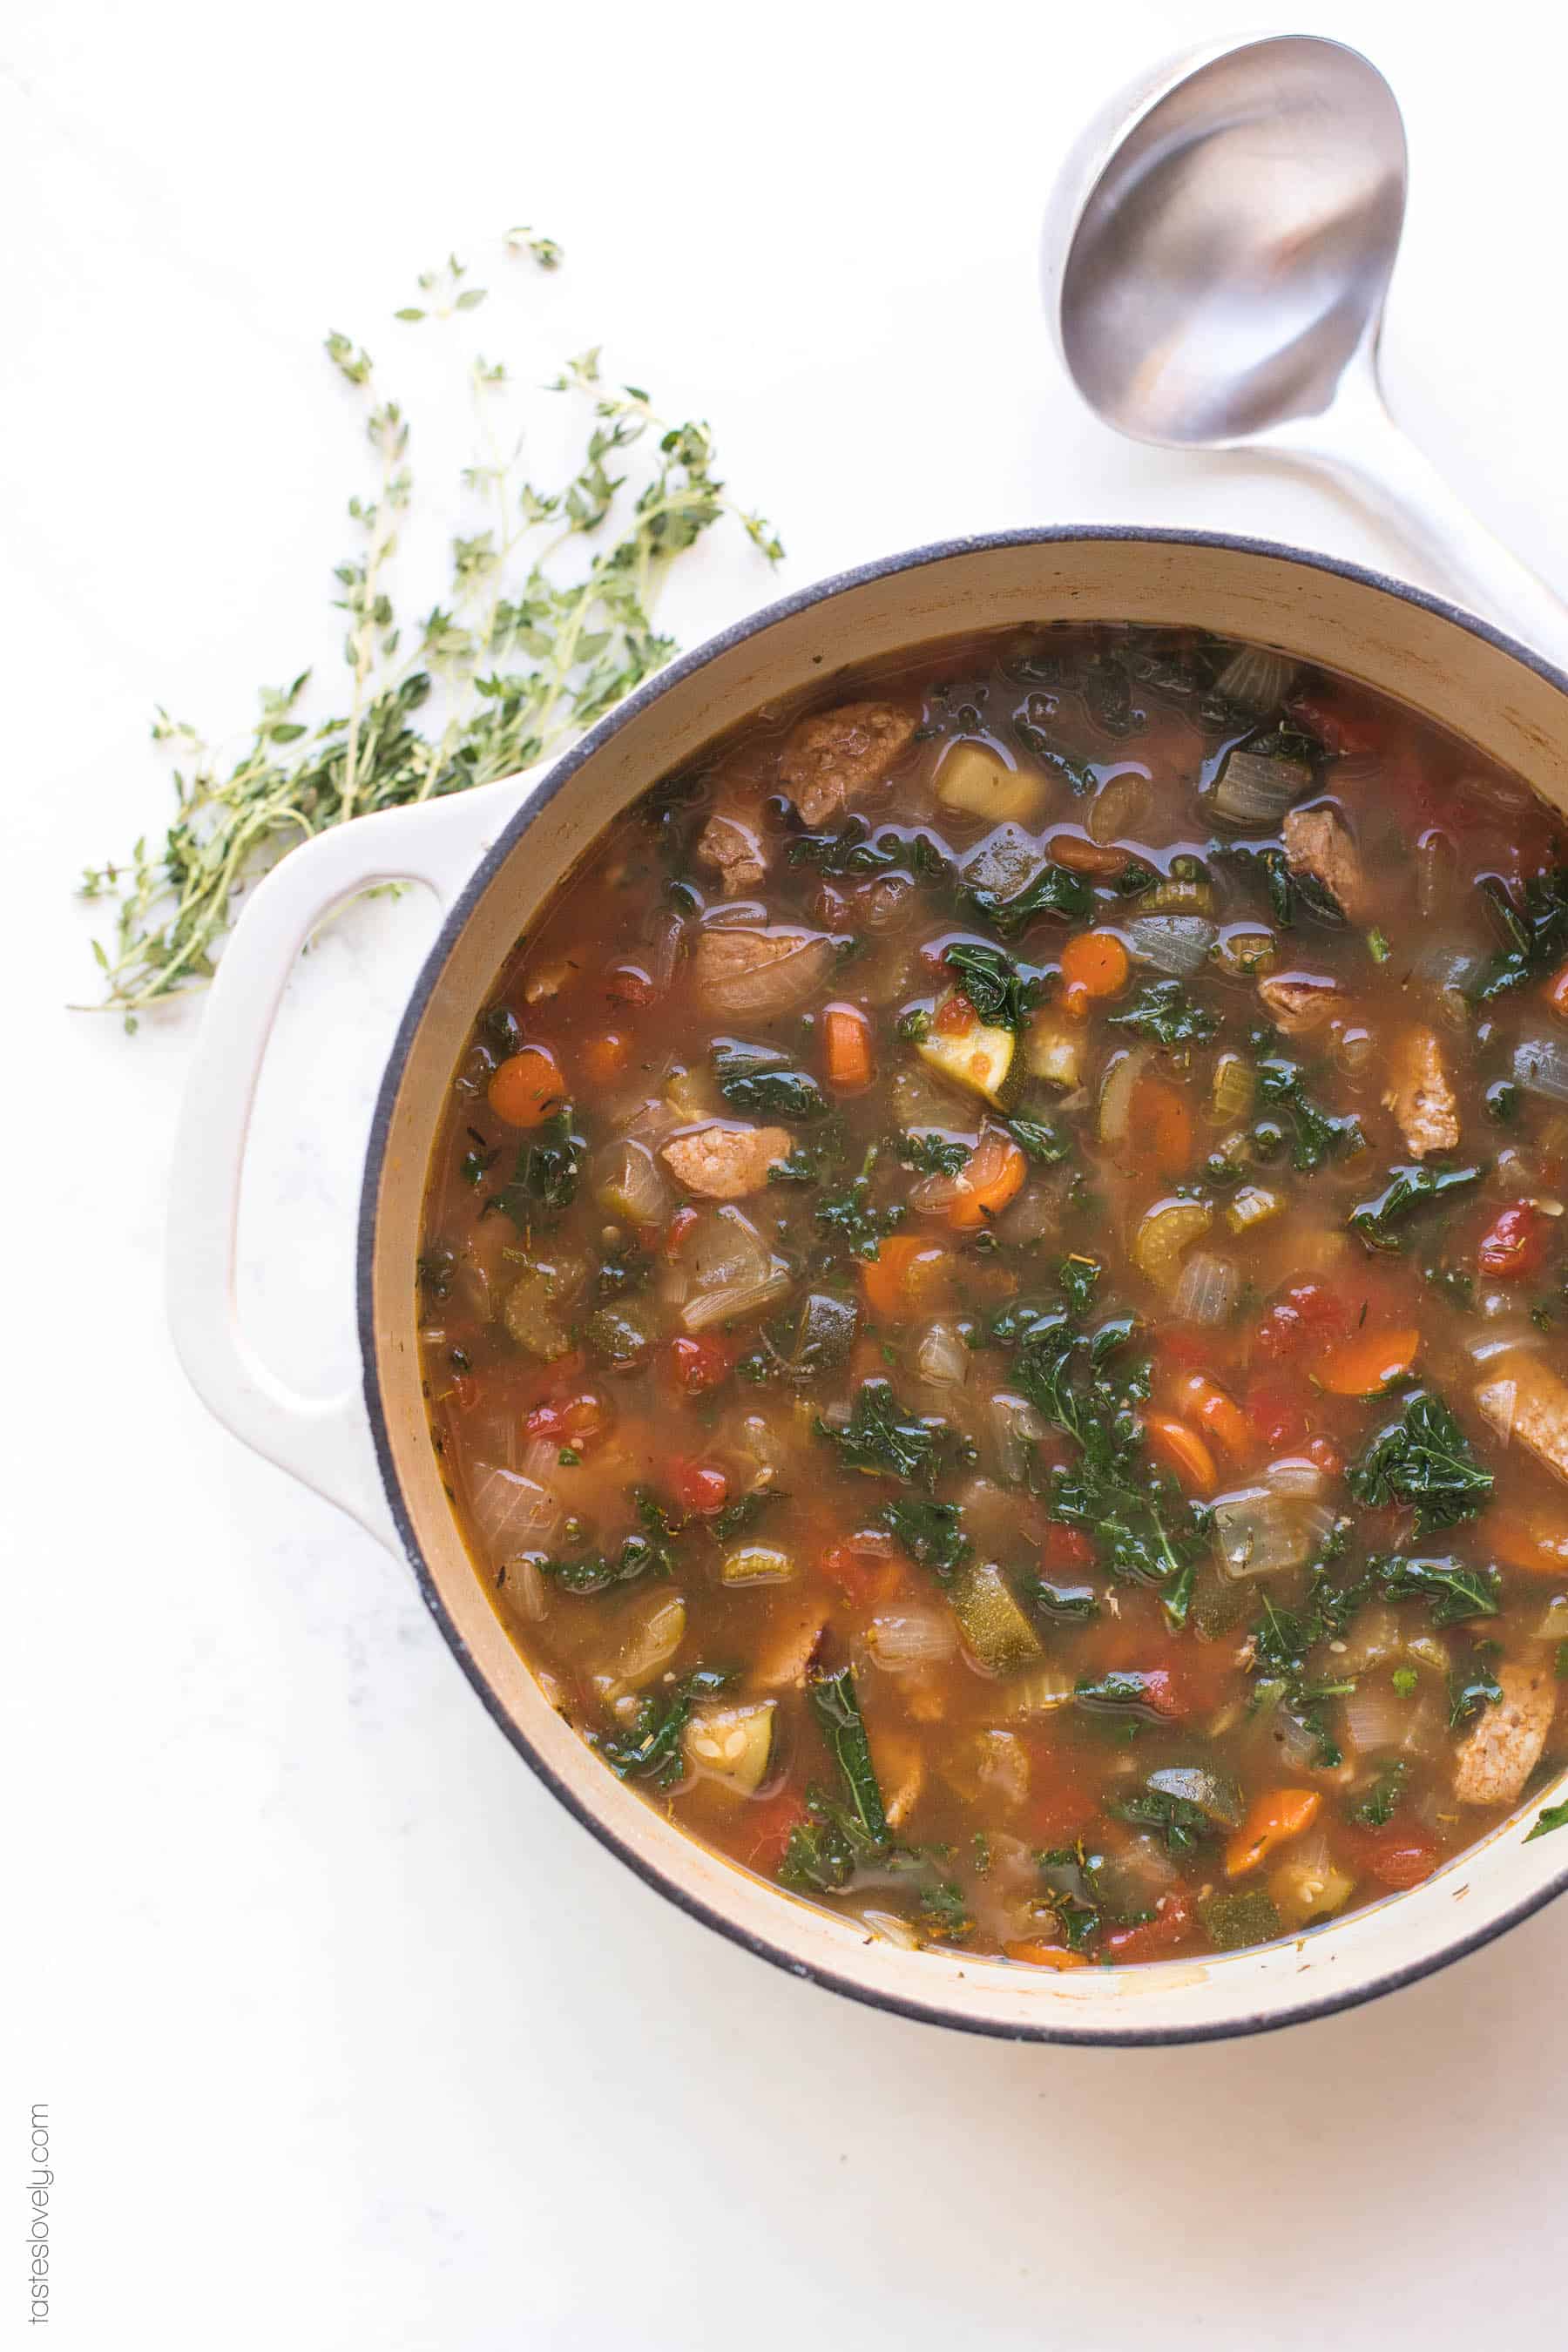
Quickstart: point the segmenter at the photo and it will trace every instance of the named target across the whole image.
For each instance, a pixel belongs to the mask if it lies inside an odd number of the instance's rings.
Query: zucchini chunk
[[[968,1650],[987,1673],[1001,1675],[1036,1664],[1043,1655],[1043,1646],[1026,1614],[1011,1591],[999,1564],[973,1559],[959,1569],[948,1589],[948,1598]]]
[[[942,1077],[1003,1109],[1012,1098],[1016,1074],[1018,1038],[1016,1032],[976,1022],[962,1032],[946,1032],[935,1024],[916,1047],[921,1058]],[[958,992],[950,992],[937,1007],[937,1024],[943,1008],[956,998]]]
[[[795,1563],[790,1554],[775,1547],[760,1544],[745,1544],[726,1552],[721,1566],[721,1580],[723,1585],[734,1588],[789,1581],[795,1575]]]
[[[682,1733],[682,1751],[689,1770],[722,1781],[742,1794],[752,1794],[767,1778],[774,1764],[776,1739],[776,1702],[770,1700],[706,1706],[694,1710]]]

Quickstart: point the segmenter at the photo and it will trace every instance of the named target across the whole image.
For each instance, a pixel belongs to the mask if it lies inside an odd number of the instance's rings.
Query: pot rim
[[[1373,568],[1282,542],[1241,534],[1129,524],[1062,524],[972,535],[921,544],[831,574],[728,625],[649,677],[551,764],[544,776],[490,845],[448,911],[419,971],[394,1039],[373,1113],[356,1229],[356,1321],[372,1443],[393,1522],[426,1605],[486,1710],[523,1760],[572,1816],[637,1877],[694,1920],[786,1974],[859,2003],[921,2022],[1003,2041],[1113,2047],[1173,2045],[1228,2040],[1275,2031],[1356,2007],[1437,1972],[1479,1949],[1568,1890],[1568,1856],[1550,1882],[1440,1948],[1360,1985],[1200,2024],[1089,2027],[1051,2022],[1010,2024],[974,2016],[927,2000],[867,1989],[737,1923],[628,1846],[552,1768],[504,1707],[447,1610],[418,1542],[403,1498],[383,1400],[375,1346],[373,1276],[378,1198],[395,1098],[412,1042],[456,941],[485,888],[538,814],[606,743],[661,697],[723,654],[783,620],[868,583],[963,555],[1033,545],[1119,542],[1190,547],[1266,557],[1354,582],[1425,610],[1511,656],[1568,698],[1568,674],[1492,624],[1451,602]]]

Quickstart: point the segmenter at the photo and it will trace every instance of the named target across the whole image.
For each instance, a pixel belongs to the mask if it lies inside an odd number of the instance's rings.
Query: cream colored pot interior
[[[713,1857],[613,1779],[548,1706],[500,1624],[457,1528],[426,1430],[416,1352],[414,1270],[426,1171],[448,1081],[499,966],[554,884],[627,802],[763,701],[824,687],[837,670],[975,628],[1098,618],[1201,626],[1324,662],[1414,705],[1526,778],[1559,807],[1568,808],[1568,696],[1513,656],[1445,616],[1355,577],[1263,550],[1186,541],[1089,536],[982,542],[890,567],[775,617],[684,670],[605,735],[522,825],[443,948],[384,1109],[384,1147],[368,1217],[372,1400],[384,1420],[384,1462],[408,1540],[457,1647],[504,1725],[572,1806],[668,1892],[771,1957],[859,1996],[978,2030],[1068,2039],[1165,2039],[1255,2029],[1371,1994],[1479,1941],[1568,1878],[1568,1836],[1522,1843],[1537,1806],[1419,1889],[1290,1943],[1216,1959],[1054,1975],[942,1952],[906,1953]]]

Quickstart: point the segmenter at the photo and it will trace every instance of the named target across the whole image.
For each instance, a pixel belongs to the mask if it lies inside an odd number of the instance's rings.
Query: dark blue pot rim
[[[1384,1996],[1472,1954],[1568,1890],[1568,1857],[1552,1882],[1437,1952],[1349,1990],[1275,2004],[1230,2020],[1187,2026],[1084,2028],[1053,2022],[1005,2025],[915,1998],[869,1990],[745,1930],[647,1862],[601,1822],[547,1764],[501,1705],[448,1612],[434,1582],[405,1506],[390,1443],[375,1356],[373,1287],[376,1208],[395,1101],[412,1042],[455,942],[485,888],[538,813],[598,751],[661,697],[722,655],[782,621],[866,584],[962,556],[1027,546],[1120,543],[1206,549],[1266,558],[1353,582],[1431,613],[1514,658],[1568,698],[1568,675],[1462,607],[1368,568],[1278,542],[1230,534],[1131,526],[1065,525],[985,534],[931,543],[857,566],[778,600],[709,638],[647,681],[558,759],[479,864],[426,958],[398,1029],[376,1099],[359,1213],[357,1240],[357,1317],[366,1409],[381,1475],[395,1525],[425,1602],[481,1703],[523,1760],[580,1824],[648,1885],[698,1922],[797,1979],[916,2021],[1009,2041],[1111,2047],[1182,2044],[1237,2038],[1310,2021]]]

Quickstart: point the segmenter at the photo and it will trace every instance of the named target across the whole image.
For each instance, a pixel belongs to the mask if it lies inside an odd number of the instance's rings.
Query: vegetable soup
[[[940,1944],[1052,1969],[1205,1954],[1293,1934],[1417,1883],[1542,1790],[1568,1759],[1568,873],[1553,814],[1455,739],[1339,676],[1190,632],[1058,625],[948,643],[767,711],[650,791],[604,835],[508,960],[455,1077],[427,1198],[419,1315],[433,1442],[479,1574],[546,1696],[611,1770],[732,1861],[911,1948]],[[1568,1825],[1568,1805],[1542,1803],[1535,1833]]]

